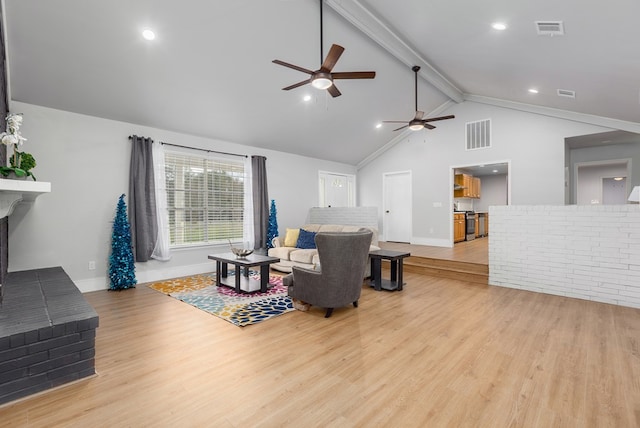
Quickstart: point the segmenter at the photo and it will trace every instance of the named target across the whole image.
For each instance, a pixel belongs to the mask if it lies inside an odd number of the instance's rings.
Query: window
[[[244,163],[227,159],[174,152],[165,152],[166,184],[170,245],[175,246],[227,243],[227,240],[242,240],[243,234],[244,200],[244,186],[245,178]]]

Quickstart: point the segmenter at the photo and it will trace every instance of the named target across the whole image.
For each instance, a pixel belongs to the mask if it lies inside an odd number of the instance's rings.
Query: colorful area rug
[[[150,288],[168,295],[225,320],[237,326],[244,326],[258,323],[294,310],[291,298],[287,296],[287,288],[282,285],[282,277],[273,275],[269,278],[270,287],[266,293],[236,293],[233,288],[215,285],[215,273],[209,273],[148,284]],[[251,271],[250,276],[259,280],[259,273]]]

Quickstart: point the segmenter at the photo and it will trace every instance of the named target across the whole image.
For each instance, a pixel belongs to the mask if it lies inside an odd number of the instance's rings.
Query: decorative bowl
[[[247,249],[243,249],[239,248],[231,247],[231,250],[234,255],[239,258],[244,258],[249,255],[253,253],[253,250]]]

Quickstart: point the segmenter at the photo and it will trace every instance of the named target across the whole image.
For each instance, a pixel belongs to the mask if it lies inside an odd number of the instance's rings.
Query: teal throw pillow
[[[302,229],[300,229],[298,239],[296,244],[296,248],[305,249],[316,249],[315,240],[316,233],[312,232]]]

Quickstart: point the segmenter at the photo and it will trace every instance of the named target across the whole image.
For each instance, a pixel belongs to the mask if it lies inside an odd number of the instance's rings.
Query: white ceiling
[[[481,177],[503,175],[507,175],[509,172],[508,163],[504,162],[504,163],[489,164],[485,164],[477,165],[461,168],[456,168],[455,171],[456,174],[463,173],[471,175],[475,177]]]
[[[447,106],[463,99],[544,109],[545,114],[579,114],[582,121],[610,118],[629,131],[640,123],[640,50],[635,46],[640,38],[640,2],[627,0],[585,3],[581,0],[490,0],[486,1],[356,0],[327,0],[324,9],[324,54],[333,42],[346,47],[334,71],[376,70],[374,80],[344,80],[337,82],[342,96],[333,98],[308,86],[285,92],[281,88],[304,79],[306,75],[271,63],[274,58],[312,69],[319,68],[319,0],[135,0],[4,0],[10,77],[10,95],[13,100],[216,139],[353,164],[357,164],[397,136],[390,124],[377,129],[373,125],[382,120],[410,120],[414,114],[412,64],[422,64],[418,108],[433,115],[445,112]],[[560,37],[537,36],[535,20],[563,20],[566,34]],[[151,43],[139,36],[144,27],[154,28],[158,38]],[[557,97],[556,89],[576,90],[576,99]],[[508,29],[500,33],[489,26],[496,21],[506,22]],[[312,102],[301,101],[304,93],[313,95]],[[529,87],[540,89],[536,96],[527,92]]]

